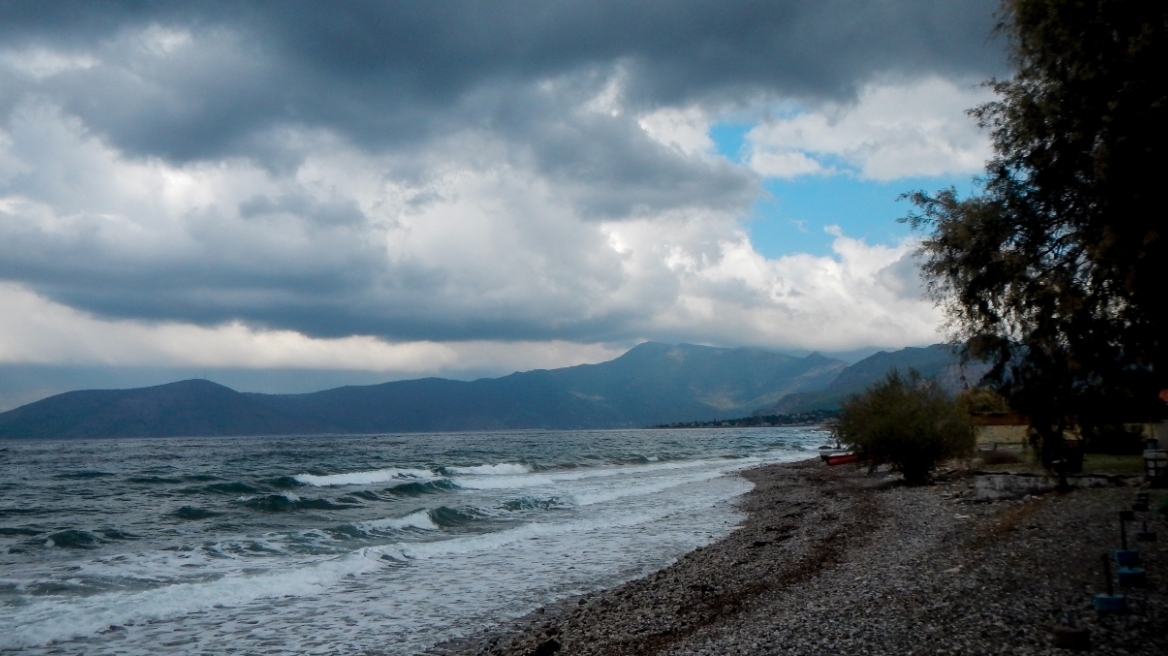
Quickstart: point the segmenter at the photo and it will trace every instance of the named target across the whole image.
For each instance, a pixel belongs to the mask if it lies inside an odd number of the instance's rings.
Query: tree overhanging
[[[969,111],[991,135],[994,155],[986,166],[981,195],[960,199],[954,190],[905,194],[917,209],[902,220],[925,234],[919,253],[929,295],[946,309],[952,338],[965,345],[966,354],[994,363],[988,379],[1020,410],[1030,415],[1051,446],[1069,418],[1088,425],[1114,421],[1120,414],[1150,416],[1163,410],[1155,392],[1168,386],[1168,312],[1161,307],[1168,298],[1168,215],[1158,194],[1168,175],[1168,79],[1162,62],[1168,61],[1168,5],[1120,0],[1008,0],[1002,4],[1000,29],[1008,35],[1016,72],[1012,79],[988,81],[999,99]]]

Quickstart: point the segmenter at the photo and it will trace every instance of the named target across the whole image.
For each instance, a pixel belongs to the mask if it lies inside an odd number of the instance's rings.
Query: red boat
[[[835,454],[826,457],[826,461],[829,466],[833,466],[857,462],[859,460],[859,456],[854,453],[841,453]]]

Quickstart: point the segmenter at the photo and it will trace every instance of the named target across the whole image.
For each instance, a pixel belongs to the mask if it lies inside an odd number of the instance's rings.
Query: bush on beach
[[[885,463],[903,475],[906,483],[916,485],[927,483],[931,470],[941,461],[970,454],[974,445],[974,437],[968,414],[958,402],[947,394],[936,381],[924,379],[913,369],[905,377],[894,369],[883,380],[843,404],[838,420],[833,429],[836,438],[867,461],[871,468]]]

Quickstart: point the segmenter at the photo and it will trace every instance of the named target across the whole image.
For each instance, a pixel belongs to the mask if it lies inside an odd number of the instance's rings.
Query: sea
[[[0,654],[415,654],[445,640],[463,637],[568,597],[607,588],[652,572],[734,530],[743,518],[732,502],[752,487],[739,473],[752,466],[811,458],[827,435],[813,428],[723,428],[719,429],[474,432],[435,434],[0,441]]]

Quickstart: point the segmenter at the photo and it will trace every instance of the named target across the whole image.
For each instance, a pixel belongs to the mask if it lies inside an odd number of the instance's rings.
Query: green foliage
[[[992,389],[984,387],[979,387],[963,391],[957,398],[957,401],[964,411],[970,414],[980,414],[1003,413],[1009,412],[1010,408],[1006,399]]]
[[[967,354],[994,362],[989,379],[1043,436],[1044,462],[1058,462],[1062,428],[1073,419],[1082,425],[1146,418],[1158,411],[1154,392],[1168,386],[1168,314],[1162,308],[1168,283],[1168,215],[1160,209],[1159,189],[1168,175],[1168,90],[1163,67],[1168,58],[1168,3],[1121,0],[1005,0],[1001,29],[1009,36],[1016,73],[1012,79],[990,81],[999,99],[970,112],[992,136],[995,156],[987,163],[983,195],[961,200],[953,190],[908,195],[918,209],[903,220],[926,233],[921,250],[929,293],[947,309],[954,339],[965,344]]]
[[[974,438],[968,415],[934,380],[925,380],[913,369],[906,378],[894,369],[880,382],[843,404],[834,432],[837,439],[863,457],[868,457],[872,466],[887,463],[902,474],[909,485],[927,483],[931,469],[941,460],[970,454],[974,445]]]

